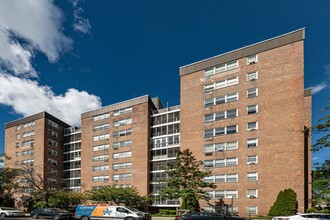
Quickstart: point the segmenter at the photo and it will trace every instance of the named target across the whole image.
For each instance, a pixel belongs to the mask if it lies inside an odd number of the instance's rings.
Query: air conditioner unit
[[[252,128],[248,129],[248,131],[254,131],[258,129],[255,128]]]
[[[204,140],[208,141],[212,141],[214,139],[212,138],[207,138]]]
[[[256,164],[256,162],[249,162],[248,164],[252,165]]]
[[[108,162],[110,161],[107,159],[103,161]]]
[[[213,94],[213,91],[208,91],[210,92],[206,92],[206,94]]]
[[[212,156],[214,154],[210,153],[205,153],[205,156]]]
[[[251,61],[247,64],[251,65],[256,63],[256,61]]]
[[[118,150],[118,147],[113,147],[114,150]]]
[[[249,81],[255,81],[256,79],[256,77],[252,77],[254,78],[250,78]]]
[[[254,195],[248,195],[248,198],[252,198],[252,199],[257,197]]]
[[[118,171],[118,169],[113,169],[114,171]]]

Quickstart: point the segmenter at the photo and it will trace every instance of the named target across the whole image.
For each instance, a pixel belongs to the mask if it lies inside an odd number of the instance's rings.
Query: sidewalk
[[[174,217],[158,217],[154,216],[153,215],[152,220],[173,220],[176,218]]]

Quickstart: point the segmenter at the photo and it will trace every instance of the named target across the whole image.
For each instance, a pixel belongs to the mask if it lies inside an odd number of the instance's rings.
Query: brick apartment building
[[[125,187],[134,186],[143,194],[153,194],[156,199],[152,207],[179,207],[179,200],[163,200],[159,195],[159,191],[165,185],[160,180],[167,177],[164,168],[166,164],[175,162],[177,152],[181,149],[189,148],[199,160],[205,161],[203,169],[212,171],[212,175],[204,180],[216,184],[218,188],[208,190],[211,204],[223,197],[225,204],[232,204],[234,210],[242,216],[267,214],[279,191],[286,188],[292,188],[298,195],[298,211],[302,212],[311,205],[307,202],[311,199],[311,142],[309,134],[302,131],[311,125],[311,90],[304,90],[304,28],[296,31],[188,65],[180,68],[181,94],[181,105],[163,108],[159,99],[144,96],[111,105],[81,114],[81,128],[75,128],[44,112],[5,124],[5,153],[13,159],[4,162],[7,167],[14,167],[29,164],[36,169],[40,168],[46,180],[59,183],[66,189],[80,191],[95,189],[105,185],[114,184]],[[31,189],[27,188],[21,192],[28,193]],[[201,202],[202,206],[209,206],[206,202]],[[56,181],[51,174],[56,172]]]

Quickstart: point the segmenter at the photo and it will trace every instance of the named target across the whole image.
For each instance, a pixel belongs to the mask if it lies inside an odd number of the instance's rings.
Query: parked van
[[[283,216],[273,217],[272,220],[330,220],[330,214],[320,213],[302,213],[304,214],[299,214],[291,216]]]
[[[83,220],[105,219],[110,218],[108,219],[119,220],[150,220],[151,218],[149,214],[147,213],[142,212],[134,208],[129,207],[125,206],[117,206],[91,205],[87,205],[85,206],[78,206],[76,207],[75,218]]]

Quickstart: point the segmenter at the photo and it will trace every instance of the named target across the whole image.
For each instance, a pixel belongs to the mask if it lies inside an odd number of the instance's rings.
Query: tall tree
[[[330,147],[330,135],[329,131],[330,127],[330,114],[327,112],[330,111],[330,105],[327,105],[321,112],[322,114],[326,114],[318,120],[318,124],[317,124],[312,127],[312,131],[314,134],[325,133],[325,135],[319,139],[317,140],[315,144],[313,144],[313,149],[314,153],[316,151],[322,150],[326,148]]]
[[[276,200],[271,208],[269,212],[269,216],[284,216],[293,215],[297,213],[297,194],[291,189],[286,189],[284,190],[279,192],[278,196],[277,196]]]
[[[161,194],[162,198],[175,199],[181,198],[182,200],[181,208],[188,209],[192,211],[196,211],[200,209],[198,200],[205,198],[206,191],[204,191],[204,188],[216,188],[215,183],[208,183],[204,181],[204,178],[210,175],[212,173],[200,170],[201,166],[203,165],[203,161],[197,161],[195,157],[189,149],[187,149],[178,153],[177,158],[178,162],[174,164],[170,164],[166,172],[168,174],[168,178],[163,181],[167,183],[167,186],[161,190]]]
[[[20,173],[19,178],[20,180],[18,184],[18,190],[26,189],[31,196],[32,202],[36,203],[38,207],[44,206],[49,207],[49,198],[56,192],[62,188],[62,182],[57,181],[57,173],[51,172],[50,171],[44,172],[44,167],[31,166],[33,164],[23,164],[20,168]]]
[[[326,160],[322,163],[315,164],[315,170],[313,170],[312,190],[313,192],[313,206],[321,206],[325,203],[330,203],[330,160]],[[330,105],[327,105],[320,113],[324,115],[318,120],[318,123],[312,127],[312,132],[315,134],[325,134],[314,143],[312,149],[315,152],[323,150],[330,147],[330,131],[329,133],[330,125],[330,116],[329,112],[330,108]]]
[[[315,169],[313,172],[313,180],[312,184],[313,192],[313,206],[318,206],[322,207],[322,205],[324,205],[328,203],[330,203],[330,160],[327,160],[322,163],[319,163],[315,164]]]

